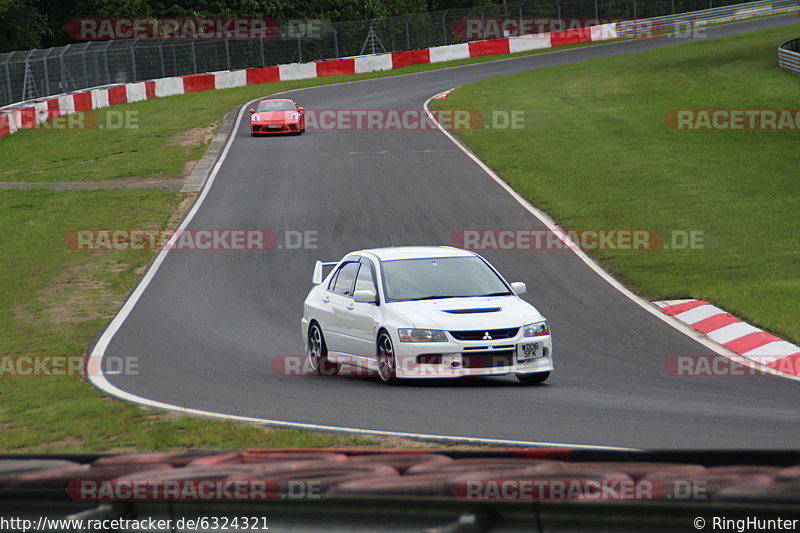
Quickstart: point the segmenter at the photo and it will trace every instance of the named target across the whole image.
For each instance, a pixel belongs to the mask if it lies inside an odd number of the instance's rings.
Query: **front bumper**
[[[393,336],[396,363],[396,374],[398,378],[435,378],[481,376],[489,376],[546,372],[554,370],[551,335],[523,338],[521,331],[514,338],[482,341],[457,341],[448,334],[448,342],[400,342]],[[523,352],[520,345],[536,343],[535,357],[531,359],[522,359]]]
[[[295,132],[300,131],[300,124],[298,123],[279,124],[271,123],[251,123],[251,133],[258,134],[275,134]]]

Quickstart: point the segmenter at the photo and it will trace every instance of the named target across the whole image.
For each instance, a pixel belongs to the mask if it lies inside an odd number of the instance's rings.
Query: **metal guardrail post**
[[[45,88],[45,94],[52,94],[51,91],[50,84],[48,63],[47,60],[50,54],[50,51],[47,51],[43,58],[41,59],[43,67],[44,80]]]
[[[103,84],[100,78],[99,54],[99,51],[92,51],[91,54],[93,58],[94,62],[94,81],[89,83],[94,86]]]
[[[231,61],[229,44],[229,40],[225,39],[224,41],[225,45],[226,59],[227,66],[227,70],[231,70]]]
[[[164,56],[163,49],[165,42],[166,41],[161,41],[159,44],[159,55],[161,71],[161,77],[166,77],[166,73]]]
[[[102,50],[104,59],[104,69],[105,73],[106,83],[112,83],[109,67],[108,60],[108,51],[113,41],[108,41],[106,45]]]
[[[5,63],[5,68],[7,88],[7,94],[10,101],[13,101],[13,97],[12,88],[13,88],[11,80],[9,61]]]
[[[298,60],[297,62],[301,63],[303,62],[302,55],[302,47],[301,38],[299,32],[297,34],[297,50]]]
[[[86,46],[81,50],[82,64],[83,68],[84,78],[82,86],[85,87],[90,87],[91,85],[89,81],[88,73],[88,69],[86,55]]]
[[[66,45],[68,46],[64,47],[59,55],[59,63],[60,83],[59,92],[68,92],[68,82],[65,62],[64,57],[66,53],[71,45]]]
[[[134,79],[138,79],[137,73],[136,60],[135,51],[136,41],[134,41],[130,47],[130,51],[132,68],[133,77]]]
[[[340,53],[339,52],[338,33],[336,24],[332,24],[331,26],[332,28],[332,32],[334,44],[334,53],[335,57],[339,57]]]

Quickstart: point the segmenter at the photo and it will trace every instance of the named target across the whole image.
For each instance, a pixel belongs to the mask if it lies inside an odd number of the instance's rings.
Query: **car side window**
[[[362,263],[357,275],[355,286],[355,291],[362,290],[371,290],[377,292],[373,277],[372,270],[368,264]]]
[[[337,273],[334,285],[333,292],[346,296],[352,296],[353,285],[360,263],[356,262],[349,262],[342,266]]]

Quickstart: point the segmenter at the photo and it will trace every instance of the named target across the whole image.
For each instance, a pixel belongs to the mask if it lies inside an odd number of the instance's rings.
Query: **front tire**
[[[517,379],[523,384],[526,385],[540,384],[547,380],[551,372],[547,371],[545,372],[541,372],[525,374],[516,374]]]
[[[306,348],[309,365],[315,375],[333,376],[338,374],[340,366],[336,363],[330,361],[327,357],[327,348],[322,331],[317,323],[313,323],[309,329]]]
[[[396,359],[391,339],[388,333],[384,331],[378,337],[377,347],[378,373],[381,381],[386,384],[394,384],[397,382],[396,371]]]

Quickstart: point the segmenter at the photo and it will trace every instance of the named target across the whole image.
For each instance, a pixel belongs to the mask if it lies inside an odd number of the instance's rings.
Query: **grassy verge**
[[[500,101],[504,110],[525,110],[525,127],[518,130],[483,130],[458,132],[460,138],[513,187],[568,228],[653,229],[668,237],[673,231],[702,231],[703,249],[687,250],[664,249],[648,252],[602,250],[592,254],[650,299],[693,297],[710,300],[742,318],[791,340],[800,341],[797,305],[800,295],[800,155],[797,148],[800,132],[672,131],[665,126],[664,117],[672,109],[797,109],[800,79],[776,67],[776,46],[800,34],[800,25],[722,39],[695,43],[645,53],[598,60],[497,78],[463,87],[433,107],[493,110]]]
[[[124,227],[164,229],[184,196],[163,191],[137,190],[105,191],[37,191],[3,191],[0,195],[0,316],[0,354],[56,356],[82,354],[92,336],[112,318],[127,291],[135,284],[150,256],[145,252],[91,252],[70,250],[64,240],[67,229]],[[78,452],[168,449],[190,447],[249,447],[375,445],[381,442],[375,439],[289,430],[267,430],[254,426],[164,414],[109,399],[78,377],[5,377],[0,380],[0,452]]]

